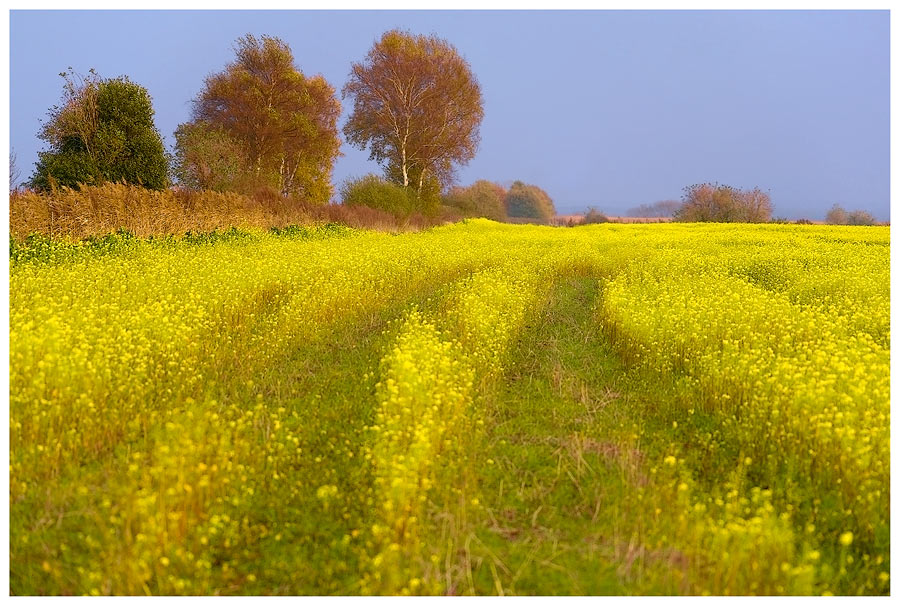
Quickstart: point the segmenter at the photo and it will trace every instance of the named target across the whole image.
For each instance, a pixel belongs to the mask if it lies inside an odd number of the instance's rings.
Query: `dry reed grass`
[[[110,183],[99,186],[84,186],[77,190],[64,188],[52,193],[18,191],[10,194],[10,235],[18,240],[35,233],[57,238],[77,240],[91,236],[100,236],[124,229],[139,237],[214,231],[235,227],[240,229],[281,227],[326,222],[336,222],[350,227],[390,231],[402,231],[420,229],[461,218],[446,212],[437,217],[427,217],[418,213],[402,218],[383,211],[365,207],[347,207],[335,204],[313,205],[297,199],[284,198],[272,190],[262,189],[251,195],[205,191],[172,190],[154,191],[134,186]]]

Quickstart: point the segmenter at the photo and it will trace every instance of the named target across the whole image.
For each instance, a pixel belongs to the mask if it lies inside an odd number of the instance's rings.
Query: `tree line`
[[[154,112],[148,90],[125,77],[103,79],[92,70],[85,78],[70,69],[61,75],[65,82],[61,104],[52,108],[38,135],[48,148],[41,152],[29,185],[40,191],[119,181],[159,190],[175,184],[188,189],[253,193],[263,188],[314,203],[327,203],[332,197],[331,173],[341,145],[338,123],[342,107],[335,90],[321,75],[307,76],[297,66],[289,45],[276,37],[247,35],[236,40],[234,60],[219,72],[207,77],[199,94],[192,100],[190,119],[176,128],[173,154],[167,153],[153,120]],[[480,86],[470,67],[453,46],[443,39],[394,30],[384,33],[361,62],[351,64],[350,74],[340,96],[351,103],[351,112],[342,132],[347,143],[364,150],[382,167],[384,177],[357,179],[343,187],[352,202],[366,198],[350,191],[361,185],[396,194],[388,185],[400,189],[402,202],[380,200],[371,204],[426,212],[439,204],[455,180],[456,169],[473,158],[479,144],[479,129],[484,113]],[[459,191],[449,197],[460,202]]]
[[[757,187],[745,190],[730,186],[716,183],[702,183],[685,187],[681,201],[665,200],[650,204],[643,204],[628,210],[627,215],[631,217],[670,218],[677,221],[696,222],[787,222],[787,219],[772,218],[773,207],[770,195]],[[878,223],[874,216],[863,210],[848,211],[836,203],[826,214],[825,223],[835,225],[874,225]],[[812,223],[808,220],[801,219],[797,223]]]
[[[184,189],[256,194],[260,191],[315,204],[327,204],[334,194],[331,178],[334,161],[340,156],[341,134],[350,145],[369,152],[369,158],[380,165],[383,173],[346,180],[338,190],[343,204],[374,207],[400,216],[418,212],[433,216],[444,206],[463,216],[549,221],[556,213],[552,199],[539,187],[516,181],[509,187],[483,180],[466,187],[454,186],[457,170],[476,155],[484,112],[480,86],[468,63],[451,44],[441,38],[391,30],[381,36],[362,60],[353,64],[340,96],[352,106],[343,130],[337,127],[342,108],[335,89],[320,75],[308,76],[298,68],[289,45],[276,37],[247,35],[236,40],[234,60],[207,78],[191,105],[190,119],[176,128],[174,150],[168,154],[153,119],[154,111],[148,90],[126,77],[103,79],[93,70],[81,77],[70,68],[61,74],[64,80],[62,101],[51,109],[37,136],[46,143],[28,185],[39,191],[119,181],[160,191],[175,184]],[[668,200],[632,208],[629,217],[669,217],[680,221],[765,222],[772,220],[771,196],[759,188],[744,190],[715,182],[687,186],[680,201]],[[868,213],[833,208],[828,223],[863,224],[875,221]],[[596,210],[587,222],[604,222],[604,215]],[[10,177],[13,183],[14,158],[11,154]]]

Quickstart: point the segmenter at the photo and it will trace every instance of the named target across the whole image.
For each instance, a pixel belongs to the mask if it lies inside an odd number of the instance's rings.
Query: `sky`
[[[48,109],[61,99],[63,79],[58,74],[70,66],[83,74],[93,67],[103,78],[124,75],[147,88],[153,99],[157,127],[170,147],[176,126],[190,118],[191,100],[199,93],[205,77],[221,70],[234,59],[234,40],[247,33],[280,37],[292,47],[297,67],[306,74],[322,74],[340,94],[353,61],[361,61],[382,32],[395,28],[442,37],[454,45],[470,65],[481,86],[485,112],[478,155],[458,172],[460,185],[484,178],[507,185],[516,179],[541,186],[552,196],[560,215],[593,207],[615,216],[641,204],[681,197],[684,187],[705,181],[769,191],[778,217],[821,219],[833,204],[870,211],[880,220],[889,220],[890,178],[889,11],[10,11],[10,143],[23,179],[29,178],[43,144],[36,136]],[[363,151],[344,144],[332,176],[336,185],[348,178],[382,170]],[[351,109],[347,99],[340,122],[342,127]]]

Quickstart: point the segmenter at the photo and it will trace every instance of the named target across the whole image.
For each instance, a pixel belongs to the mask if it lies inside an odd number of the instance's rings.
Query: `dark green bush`
[[[388,212],[401,217],[410,215],[416,208],[414,192],[386,180],[376,175],[371,174],[362,177],[347,179],[340,189],[342,204],[349,206],[364,206]]]

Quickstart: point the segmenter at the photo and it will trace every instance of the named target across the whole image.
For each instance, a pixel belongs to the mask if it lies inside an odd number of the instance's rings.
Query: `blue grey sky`
[[[453,43],[470,64],[481,85],[486,109],[478,155],[458,173],[462,185],[484,178],[507,184],[517,179],[540,185],[552,196],[560,213],[577,212],[592,205],[614,215],[639,204],[680,197],[685,185],[711,180],[739,187],[761,187],[771,193],[777,217],[822,219],[832,204],[865,209],[884,220],[889,219],[889,11],[95,11],[12,11],[10,16],[11,140],[23,178],[29,177],[42,145],[36,136],[42,118],[62,94],[60,72],[70,66],[83,73],[93,67],[104,77],[126,75],[149,90],[154,102],[157,126],[169,146],[176,126],[189,118],[190,104],[208,74],[221,70],[234,57],[233,42],[245,33],[274,35],[288,42],[303,73],[321,73],[340,92],[352,62],[361,60],[380,33],[395,27],[440,36]],[[365,152],[344,145],[332,177],[336,185],[349,176],[380,171]],[[341,125],[350,110],[345,102]]]

